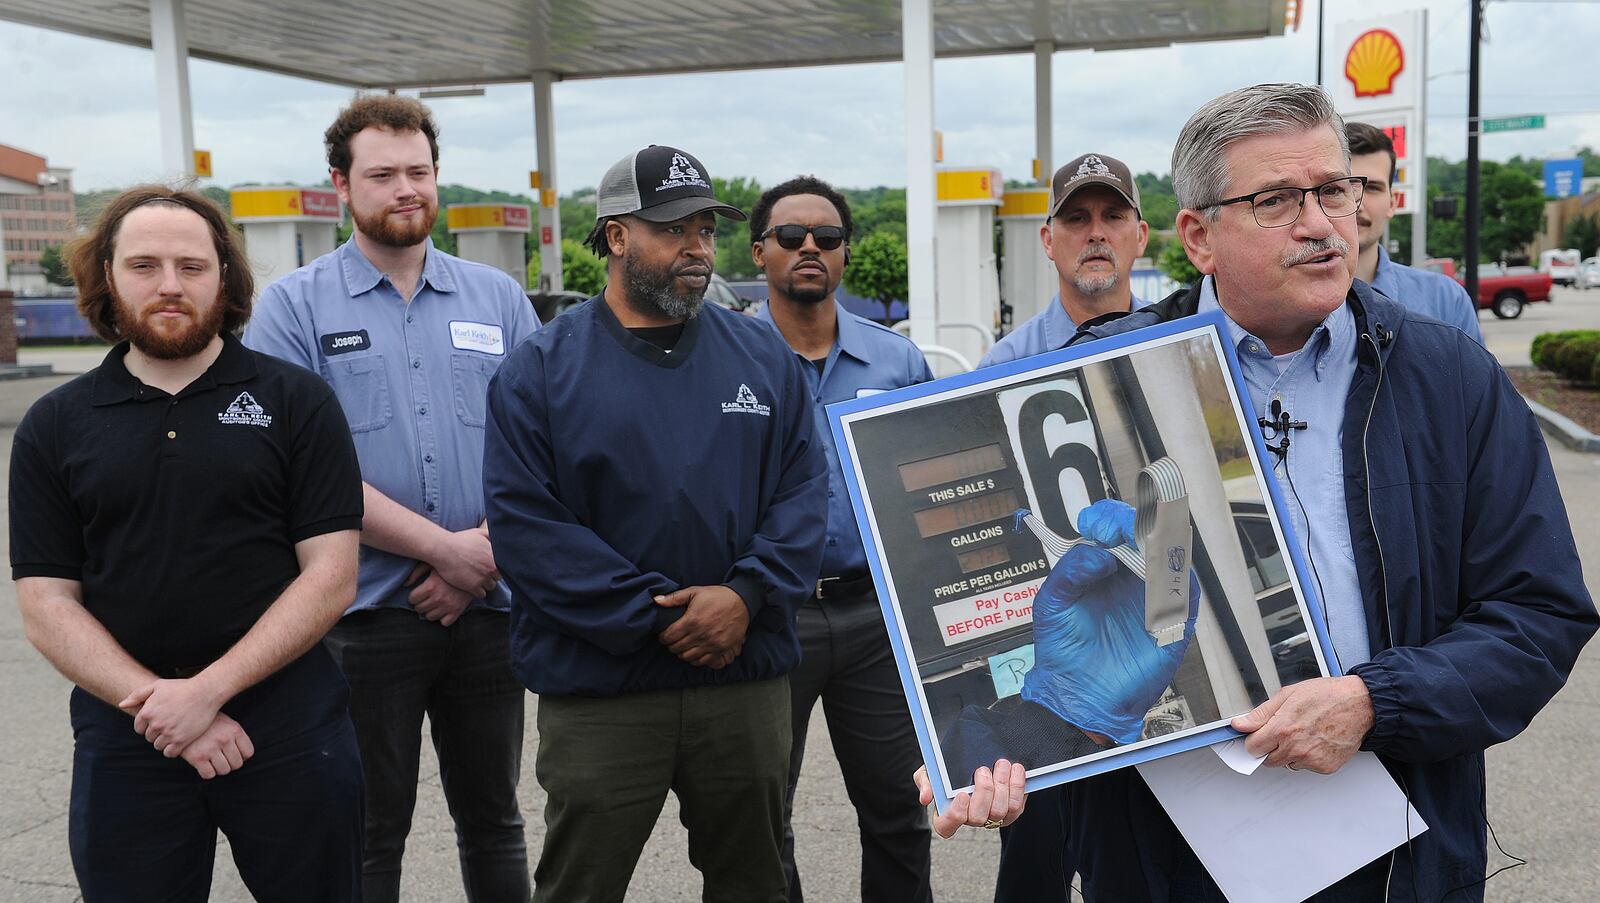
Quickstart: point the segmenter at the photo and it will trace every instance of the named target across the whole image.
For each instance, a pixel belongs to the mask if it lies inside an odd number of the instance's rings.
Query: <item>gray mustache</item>
[[[1100,243],[1089,244],[1078,256],[1077,263],[1081,264],[1092,257],[1104,257],[1114,265],[1117,263],[1115,252],[1109,245]]]
[[[1326,253],[1330,251],[1336,251],[1342,256],[1348,256],[1350,251],[1349,243],[1339,236],[1334,235],[1324,239],[1309,240],[1302,243],[1295,249],[1284,256],[1282,260],[1282,266],[1289,267],[1302,263],[1312,258]]]

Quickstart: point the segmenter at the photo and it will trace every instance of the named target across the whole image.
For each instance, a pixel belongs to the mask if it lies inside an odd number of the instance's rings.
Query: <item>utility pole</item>
[[[1479,295],[1478,262],[1479,258],[1481,207],[1479,171],[1480,97],[1480,65],[1483,7],[1486,0],[1471,0],[1471,11],[1469,49],[1469,74],[1467,130],[1467,151],[1464,276],[1466,290],[1473,304],[1477,306]]]

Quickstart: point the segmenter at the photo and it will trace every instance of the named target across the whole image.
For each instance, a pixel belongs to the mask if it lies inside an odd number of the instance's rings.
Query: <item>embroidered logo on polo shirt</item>
[[[339,354],[366,350],[371,347],[370,337],[366,329],[352,331],[326,334],[319,337],[322,351],[325,356],[331,356]]]
[[[741,384],[734,401],[721,404],[723,413],[743,413],[758,414],[762,416],[770,416],[770,406],[759,403],[757,398],[746,384]]]
[[[270,427],[272,418],[247,390],[240,393],[236,399],[230,403],[226,410],[218,414],[219,423],[249,425],[261,427]]]

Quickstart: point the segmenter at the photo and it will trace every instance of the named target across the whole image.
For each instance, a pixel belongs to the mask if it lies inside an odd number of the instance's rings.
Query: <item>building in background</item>
[[[0,239],[4,250],[0,255],[0,288],[9,288],[18,293],[44,293],[51,290],[39,263],[45,248],[62,246],[76,236],[76,211],[70,169],[50,167],[46,158],[0,143]]]

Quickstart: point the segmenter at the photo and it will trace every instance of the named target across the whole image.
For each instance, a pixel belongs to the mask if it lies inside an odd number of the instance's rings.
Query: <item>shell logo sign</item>
[[[1395,78],[1404,70],[1404,52],[1399,40],[1390,30],[1378,28],[1365,31],[1351,45],[1345,60],[1345,75],[1353,85],[1356,97],[1371,97],[1393,93]]]

